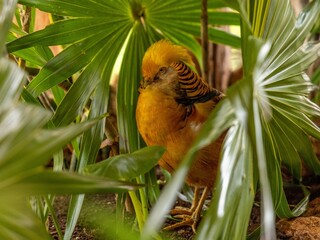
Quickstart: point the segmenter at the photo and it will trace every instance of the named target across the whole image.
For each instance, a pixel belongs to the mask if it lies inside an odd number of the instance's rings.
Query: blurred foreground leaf
[[[85,168],[84,173],[92,175],[108,177],[112,179],[129,180],[137,177],[151,170],[157,163],[161,157],[165,150],[163,147],[155,146],[143,148],[130,154],[123,154],[112,157],[100,162],[95,164],[89,165]]]
[[[37,106],[19,103],[18,99],[22,91],[22,87],[25,80],[23,72],[13,63],[6,59],[0,59],[0,93],[5,93],[1,95],[0,110],[0,151],[1,155],[0,162],[0,189],[3,197],[0,198],[0,228],[4,230],[0,232],[0,239],[49,239],[43,226],[40,222],[33,214],[28,206],[24,206],[27,202],[26,197],[35,194],[67,194],[123,191],[136,189],[137,185],[130,183],[126,183],[108,179],[89,176],[84,176],[73,173],[62,173],[47,171],[43,170],[43,166],[53,155],[57,151],[77,136],[89,129],[97,123],[99,119],[92,120],[62,128],[57,128],[49,130],[44,128],[50,117],[50,113],[42,108]]]

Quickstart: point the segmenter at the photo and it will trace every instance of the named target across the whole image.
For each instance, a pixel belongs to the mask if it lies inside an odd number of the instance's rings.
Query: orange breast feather
[[[139,97],[136,114],[138,127],[141,134],[147,145],[158,145],[165,146],[167,150],[159,162],[161,166],[170,172],[177,168],[200,130],[203,122],[207,119],[208,115],[215,105],[214,101],[196,104],[188,118],[185,118],[185,107],[177,102],[171,97],[156,91],[143,91]],[[186,182],[195,186],[211,186],[215,178],[217,168],[221,143],[223,139],[223,137],[216,142],[201,150],[197,155],[187,177]]]

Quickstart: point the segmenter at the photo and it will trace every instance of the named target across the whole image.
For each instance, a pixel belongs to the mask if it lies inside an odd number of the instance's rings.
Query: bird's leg
[[[194,233],[196,232],[196,228],[200,220],[201,214],[202,209],[206,199],[210,191],[210,189],[209,187],[205,187],[203,191],[202,195],[195,209],[192,214],[191,218],[193,219],[192,229]]]
[[[195,190],[194,197],[192,205],[190,209],[175,209],[170,211],[181,215],[175,215],[175,217],[183,219],[182,221],[166,227],[165,226],[164,230],[170,230],[178,228],[184,226],[191,226],[194,233],[195,231],[196,233],[196,228],[200,219],[202,208],[211,188],[205,187],[201,197],[199,200],[200,193],[200,189],[196,187]]]
[[[180,207],[178,206],[171,210],[170,213],[172,215],[177,218],[183,219],[185,215],[190,215],[190,217],[198,205],[200,196],[200,189],[199,187],[195,187],[194,191],[194,195],[191,207],[189,208],[184,207]]]

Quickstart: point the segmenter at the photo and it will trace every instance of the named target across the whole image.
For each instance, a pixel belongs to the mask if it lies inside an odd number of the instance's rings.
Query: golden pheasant
[[[173,172],[179,165],[208,116],[211,111],[224,95],[217,90],[212,88],[197,75],[190,67],[194,66],[191,57],[186,49],[182,47],[165,40],[162,40],[152,45],[145,53],[142,63],[142,71],[143,79],[140,84],[139,95],[136,112],[137,125],[140,133],[147,145],[158,145],[166,147],[166,151],[158,163],[169,172]],[[199,151],[187,176],[186,183],[194,187],[195,191],[192,205],[190,209],[175,208],[170,213],[183,220],[166,228],[167,229],[173,229],[181,226],[190,225],[194,232],[200,218],[202,208],[205,200],[213,185],[218,167],[219,155],[223,137],[220,137],[216,142],[206,147]],[[200,193],[201,188],[204,188],[201,198]]]

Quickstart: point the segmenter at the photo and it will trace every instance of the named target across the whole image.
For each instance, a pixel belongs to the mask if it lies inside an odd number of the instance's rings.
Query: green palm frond
[[[308,117],[313,116],[319,116],[319,107],[314,104],[307,98],[312,86],[303,71],[316,59],[320,46],[310,43],[303,44],[318,17],[319,1],[313,1],[295,21],[289,1],[262,1],[258,3],[247,3],[249,7],[260,8],[259,4],[269,4],[269,11],[265,11],[266,16],[261,18],[260,23],[252,22],[255,18],[249,20],[253,27],[248,31],[243,31],[242,41],[246,42],[242,47],[245,73],[245,78],[230,89],[228,93],[238,119],[246,130],[252,147],[252,156],[245,161],[253,161],[249,166],[254,172],[259,172],[259,179],[262,196],[263,233],[267,240],[275,238],[273,208],[277,213],[280,217],[291,217],[302,213],[298,210],[291,211],[283,191],[281,171],[280,167],[284,163],[291,171],[293,176],[301,180],[301,156],[318,174],[320,163],[313,153],[310,141],[306,135],[310,134],[319,138],[319,129]],[[242,173],[244,189],[248,193],[239,195],[239,199],[249,198],[252,204],[254,187],[257,183],[257,178],[252,174]],[[242,206],[238,205],[236,211],[222,218],[226,221],[236,222],[243,221],[235,216],[246,217],[248,223],[250,208],[243,213]],[[216,218],[212,218],[212,225],[217,223],[221,209],[215,210]],[[203,234],[200,238],[204,236],[213,236],[214,231],[207,228],[209,235]],[[213,201],[214,208],[220,201]],[[236,233],[241,233],[244,238],[246,233],[242,231]],[[220,191],[214,193],[220,196]],[[241,181],[240,174],[237,181]],[[222,167],[225,162],[222,158]],[[224,178],[223,171],[220,177]],[[249,179],[249,184],[245,185]],[[222,201],[221,197],[217,198]]]
[[[1,214],[0,219],[1,228],[6,230],[0,233],[1,238],[6,239],[23,239],[27,238],[38,239],[48,239],[41,222],[31,212],[26,203],[25,197],[34,194],[53,194],[93,192],[100,192],[120,190],[135,189],[132,184],[100,178],[86,177],[78,175],[45,171],[42,167],[54,153],[76,136],[87,130],[96,124],[97,120],[88,121],[84,123],[58,129],[51,130],[43,129],[50,117],[50,113],[43,109],[37,106],[19,103],[18,99],[22,91],[22,85],[25,81],[24,73],[13,63],[6,59],[0,59],[1,66],[0,71],[0,90],[1,94],[0,115],[0,150],[1,154],[0,165],[0,189],[2,190],[3,196],[0,200],[1,205],[0,210]],[[28,221],[22,220],[28,217]],[[21,219],[19,222],[13,219]]]

